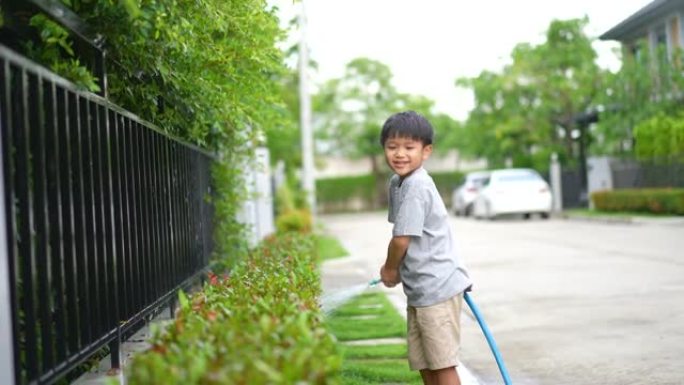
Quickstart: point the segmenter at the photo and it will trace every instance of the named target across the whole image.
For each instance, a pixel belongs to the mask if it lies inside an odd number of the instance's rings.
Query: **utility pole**
[[[299,25],[301,34],[299,44],[299,89],[300,111],[301,142],[302,148],[302,187],[307,196],[307,202],[311,210],[312,218],[315,223],[316,213],[316,196],[315,191],[313,135],[311,121],[311,97],[309,91],[309,81],[308,74],[309,62],[307,40],[307,23],[305,11],[305,1],[301,0],[300,4]]]

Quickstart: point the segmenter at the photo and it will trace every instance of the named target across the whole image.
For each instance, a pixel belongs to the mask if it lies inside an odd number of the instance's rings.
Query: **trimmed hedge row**
[[[135,357],[129,372],[130,384],[318,384],[335,384],[342,359],[336,350],[334,337],[324,328],[318,302],[320,283],[315,260],[313,238],[293,233],[270,238],[245,261],[238,263],[229,276],[219,277],[212,273],[202,291],[189,298],[179,292],[180,308],[173,322],[155,335],[151,349]]]
[[[599,210],[610,211],[647,212],[659,214],[667,214],[684,215],[684,189],[664,188],[666,189],[627,189],[598,191],[591,194],[591,198],[595,208]]]
[[[372,203],[375,196],[375,177],[370,174],[365,175],[319,179],[316,182],[316,188],[317,202],[319,206],[319,210],[323,212],[335,212],[369,210],[376,206]],[[453,189],[461,182],[464,176],[462,172],[455,171],[453,172],[442,172],[430,173],[445,203],[449,206]],[[389,179],[389,175],[383,176],[386,185]]]

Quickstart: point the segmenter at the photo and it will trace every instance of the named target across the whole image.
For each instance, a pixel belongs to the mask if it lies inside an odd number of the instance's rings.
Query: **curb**
[[[667,226],[684,226],[684,217],[666,217],[662,218],[638,217],[633,217],[629,216],[623,217],[597,216],[590,216],[567,214],[560,214],[555,218],[566,220],[614,224],[646,225]]]

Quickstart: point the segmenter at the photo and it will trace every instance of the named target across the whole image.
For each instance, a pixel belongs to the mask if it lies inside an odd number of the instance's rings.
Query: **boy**
[[[455,251],[454,239],[448,223],[448,213],[432,179],[421,165],[432,153],[433,128],[423,116],[411,111],[394,114],[384,123],[381,134],[381,140],[387,164],[395,173],[390,180],[389,193],[389,221],[394,224],[392,238],[389,244],[387,258],[380,272],[382,282],[389,288],[401,282],[407,298],[408,350],[409,367],[413,370],[419,370],[425,385],[459,385],[460,381],[457,371],[460,336],[460,315],[464,291],[470,287],[471,282]]]

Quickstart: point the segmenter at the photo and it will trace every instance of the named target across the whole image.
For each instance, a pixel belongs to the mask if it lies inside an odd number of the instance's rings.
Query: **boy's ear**
[[[432,152],[433,148],[432,144],[430,144],[423,147],[423,154],[422,156],[423,160],[427,160],[430,156]]]

